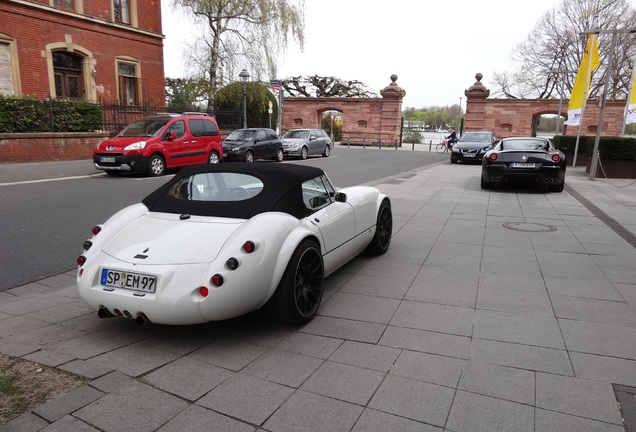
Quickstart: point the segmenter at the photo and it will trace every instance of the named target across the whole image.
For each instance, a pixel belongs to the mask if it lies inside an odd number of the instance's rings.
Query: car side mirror
[[[334,197],[336,202],[346,203],[347,201],[347,195],[344,193],[340,192],[336,192],[335,197]]]
[[[172,141],[176,139],[176,133],[173,131],[167,131],[165,135],[165,140]]]
[[[310,136],[310,141],[316,140],[318,138],[315,136]]]

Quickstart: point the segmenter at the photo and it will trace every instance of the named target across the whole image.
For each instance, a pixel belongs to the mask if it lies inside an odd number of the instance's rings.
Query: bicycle
[[[443,153],[448,151],[452,148],[452,144],[449,144],[449,140],[447,139],[442,139],[442,140],[436,147],[436,151],[439,153]]]

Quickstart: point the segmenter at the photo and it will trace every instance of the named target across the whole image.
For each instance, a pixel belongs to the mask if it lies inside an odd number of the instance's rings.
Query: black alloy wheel
[[[389,248],[392,236],[392,229],[393,225],[391,205],[387,198],[382,203],[378,212],[376,226],[376,231],[370,244],[367,246],[366,251],[371,254],[380,255],[385,253]]]
[[[292,255],[276,291],[265,306],[266,313],[274,319],[291,324],[303,324],[309,322],[316,313],[321,302],[324,286],[324,264],[318,244],[314,240],[306,239],[301,242]]]

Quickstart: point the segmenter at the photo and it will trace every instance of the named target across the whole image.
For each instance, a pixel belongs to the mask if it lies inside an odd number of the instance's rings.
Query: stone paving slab
[[[589,182],[581,169],[569,169],[564,193],[509,188],[481,191],[479,184],[480,165],[440,163],[375,184],[391,197],[394,213],[394,234],[390,250],[383,257],[358,257],[326,280],[322,307],[314,320],[303,326],[287,326],[269,321],[258,314],[198,326],[137,328],[132,321],[118,319],[100,320],[81,302],[74,287],[74,271],[0,293],[0,352],[51,366],[88,378],[91,382],[1,426],[0,431],[204,431],[386,431],[463,432],[504,430],[519,431],[618,432],[625,429],[612,385],[636,386],[636,249],[567,190],[575,190],[632,232],[636,226],[636,185],[621,180],[622,189],[606,181]]]

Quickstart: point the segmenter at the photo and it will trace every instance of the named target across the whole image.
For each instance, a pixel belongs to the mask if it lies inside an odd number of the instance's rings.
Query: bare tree
[[[282,80],[281,84],[286,93],[292,96],[317,97],[370,97],[377,96],[368,90],[366,84],[356,80],[345,81],[334,77],[322,77],[316,75],[312,76],[302,76],[290,77]]]
[[[562,0],[559,4],[545,14],[537,23],[525,41],[519,44],[512,52],[512,59],[517,66],[514,71],[507,71],[494,74],[493,94],[510,98],[551,98],[558,97],[562,85],[564,92],[563,97],[567,97],[571,91],[578,70],[588,37],[584,32],[598,29],[602,30],[631,29],[636,28],[636,10],[625,0]],[[618,34],[612,70],[608,72],[606,67],[610,53],[611,35],[603,34],[598,36],[601,66],[593,73],[589,96],[593,98],[599,96],[604,83],[606,74],[610,74],[610,90],[607,97],[613,99],[626,97],[629,89],[629,83],[636,53],[636,35],[626,33]]]
[[[188,63],[191,75],[197,79],[202,79],[209,83],[206,93],[208,109],[213,109],[215,94],[218,88],[237,78],[240,68],[248,68],[255,80],[261,80],[276,76],[278,54],[285,51],[291,38],[304,48],[304,0],[172,0],[173,5],[184,10],[193,17],[193,23],[202,29],[202,36],[193,42],[187,51]]]

